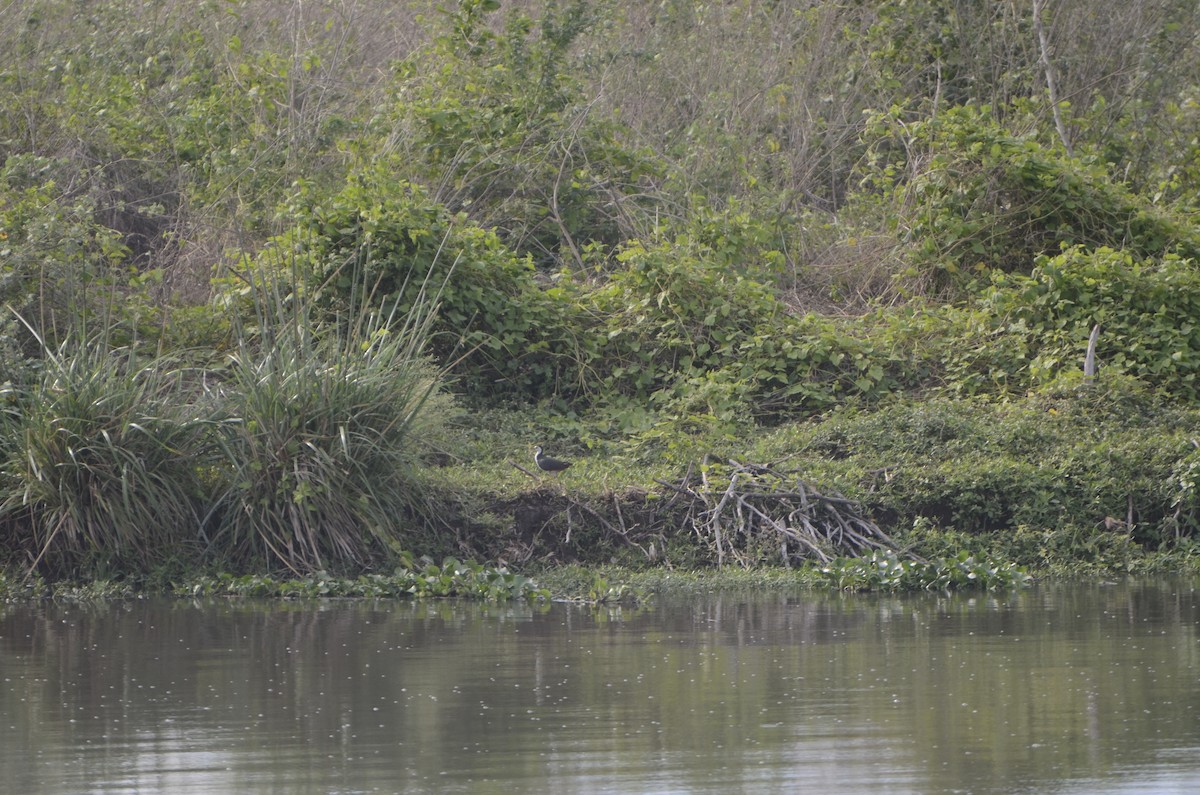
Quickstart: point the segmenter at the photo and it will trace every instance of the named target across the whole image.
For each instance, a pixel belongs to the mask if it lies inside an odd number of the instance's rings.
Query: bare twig
[[[1085,380],[1090,383],[1095,375],[1096,367],[1095,354],[1101,328],[1100,324],[1095,324],[1092,329],[1089,339],[1084,362],[1084,372]]]
[[[1039,45],[1039,56],[1044,69],[1050,103],[1053,117],[1057,131],[1068,157],[1073,156],[1071,142],[1062,116],[1059,100],[1055,68],[1050,58],[1050,45],[1042,17],[1047,0],[1033,0],[1033,22]]]
[[[674,492],[675,498],[690,496],[698,509],[689,511],[694,532],[711,545],[720,566],[728,560],[743,565],[752,565],[763,549],[779,549],[785,565],[791,565],[792,558],[810,558],[826,563],[839,554],[858,554],[871,549],[896,548],[890,538],[862,513],[857,503],[840,495],[823,494],[798,478],[765,466],[729,461],[727,470],[705,465],[702,469],[699,484],[689,477],[679,484],[657,481]]]

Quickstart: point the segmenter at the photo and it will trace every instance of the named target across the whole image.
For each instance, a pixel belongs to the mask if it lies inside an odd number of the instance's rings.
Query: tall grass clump
[[[57,576],[145,571],[194,544],[198,536],[201,492],[196,464],[203,423],[184,408],[182,373],[165,358],[141,356],[133,347],[112,348],[104,335],[88,338],[79,333],[55,350],[47,350],[25,378],[5,383],[0,421],[0,554],[13,557],[29,570]]]
[[[406,544],[429,540],[413,537],[437,523],[418,474],[419,458],[432,434],[451,413],[451,399],[439,391],[442,376],[425,355],[434,304],[422,301],[403,316],[360,307],[349,321],[317,325],[293,293],[285,296],[269,285],[256,288],[257,329],[244,331],[220,393],[220,445],[226,482],[212,512],[212,545],[233,567],[281,565],[295,573],[361,567],[387,559]]]

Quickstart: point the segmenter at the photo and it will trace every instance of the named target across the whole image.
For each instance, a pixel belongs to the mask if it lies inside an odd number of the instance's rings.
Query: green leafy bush
[[[887,368],[888,382],[893,391],[933,392],[965,397],[979,395],[1005,396],[1023,394],[1030,386],[1029,361],[1034,354],[1030,348],[1036,343],[1018,327],[1008,325],[989,308],[979,302],[960,304],[942,304],[916,298],[903,306],[877,310],[859,319],[859,334],[874,350]]]
[[[636,240],[626,245],[616,258],[622,266],[585,296],[594,315],[602,319],[597,363],[610,391],[643,396],[655,391],[679,373],[698,375],[724,365],[737,355],[738,346],[757,329],[771,321],[784,310],[764,285],[692,254],[686,247],[663,243],[649,248]]]
[[[111,295],[106,288],[125,275],[125,262],[128,252],[117,232],[97,221],[98,208],[90,197],[73,194],[64,184],[78,177],[72,164],[62,159],[19,155],[8,158],[0,172],[0,300],[27,320],[28,326],[16,323],[11,315],[3,323],[7,349],[35,357],[41,352],[42,340],[52,349],[78,331],[88,318],[111,307],[105,300]],[[107,323],[121,320],[108,311]]]
[[[1190,257],[1200,253],[1200,235],[1125,189],[1111,177],[1104,163],[1083,158],[1070,159],[1039,143],[1032,135],[1014,135],[995,121],[989,109],[964,106],[945,109],[935,117],[902,123],[898,109],[876,117],[868,133],[876,142],[863,181],[886,198],[880,209],[895,223],[898,237],[910,244],[905,255],[912,267],[905,277],[938,290],[967,285],[991,270],[1030,273],[1037,257],[1056,255],[1063,246],[1122,248],[1137,257],[1161,256],[1174,251]]]
[[[484,229],[430,199],[421,187],[398,181],[380,169],[356,173],[337,195],[319,204],[313,196],[301,196],[294,206],[295,226],[252,257],[244,258],[234,275],[221,282],[225,300],[241,299],[243,315],[251,313],[256,292],[264,288],[292,292],[289,301],[311,303],[316,322],[352,316],[363,303],[396,303],[397,316],[403,318],[424,302],[435,301],[437,306],[429,331],[430,352],[441,362],[454,365],[466,391],[485,394],[538,391],[554,373],[530,364],[530,356],[547,347],[537,340],[558,323],[551,314],[550,299],[535,282],[532,262],[509,251],[494,232]]]
[[[1185,470],[1195,412],[1153,401],[1135,383],[1106,389],[1103,385],[1062,388],[1025,401],[1008,403],[939,398],[889,403],[870,411],[840,408],[815,425],[791,426],[764,441],[754,455],[763,460],[789,459],[806,461],[806,477],[829,484],[861,503],[886,526],[901,527],[925,520],[933,527],[973,534],[1006,533],[1018,527],[1076,528],[1085,533],[1108,533],[1113,526],[1150,546],[1196,521],[1181,480],[1171,481]]]
[[[337,196],[322,204],[298,202],[296,227],[241,264],[241,272],[224,282],[225,298],[250,297],[268,280],[297,280],[302,288],[288,300],[313,302],[327,319],[350,313],[356,301],[398,299],[400,315],[425,296],[440,301],[430,338],[433,356],[454,369],[466,393],[494,400],[499,395],[520,395],[580,407],[596,402],[626,413],[630,399],[652,412],[694,404],[698,385],[707,384],[710,408],[718,414],[787,414],[822,407],[847,394],[874,396],[890,390],[889,358],[833,321],[791,316],[758,274],[764,273],[761,263],[732,269],[729,255],[687,236],[648,246],[634,239],[621,247],[612,266],[590,278],[563,272],[548,282],[537,277],[530,258],[513,255],[495,236],[430,200],[422,189],[375,170],[355,176]]]
[[[606,399],[618,395],[642,400],[652,408],[676,410],[698,402],[713,416],[773,417],[808,413],[848,396],[876,397],[890,390],[890,358],[834,320],[791,315],[763,282],[711,260],[707,246],[693,251],[685,239],[648,247],[634,240],[616,257],[622,266],[582,296],[588,308],[586,316],[600,318],[591,338],[595,343],[583,364]]]
[[[1194,260],[1168,255],[1156,260],[1140,260],[1128,252],[1104,248],[1092,251],[1076,247],[1055,256],[1040,258],[1032,274],[1001,276],[983,296],[983,303],[999,321],[1025,338],[1032,354],[1027,367],[1034,383],[1050,381],[1064,371],[1080,367],[1093,324],[1102,326],[1096,357],[1106,372],[1126,373],[1177,396],[1193,400],[1200,394],[1200,268]]]
[[[443,11],[442,28],[430,46],[420,49],[397,66],[396,103],[378,120],[383,129],[384,148],[395,172],[429,187],[436,200],[502,236],[508,247],[545,265],[564,260],[581,267],[583,248],[596,241],[612,247],[629,234],[634,218],[640,217],[641,182],[655,171],[653,159],[622,141],[622,128],[615,116],[602,111],[582,90],[586,66],[575,57],[574,45],[598,20],[603,4],[581,0],[546,3],[537,20],[523,13],[508,13],[500,31],[488,19],[501,5],[493,0],[462,0]]]

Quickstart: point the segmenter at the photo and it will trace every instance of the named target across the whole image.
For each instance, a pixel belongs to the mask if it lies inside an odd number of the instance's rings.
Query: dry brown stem
[[[778,550],[784,564],[790,566],[795,560],[810,559],[827,562],[840,555],[859,555],[871,549],[895,549],[894,543],[853,501],[839,495],[824,495],[792,473],[779,472],[769,467],[743,464],[730,459],[724,466],[704,466],[698,479],[690,473],[678,484],[657,481],[680,495],[688,496],[694,501],[686,516],[695,534],[713,549],[719,567],[729,562],[745,567],[761,562],[764,550]]]

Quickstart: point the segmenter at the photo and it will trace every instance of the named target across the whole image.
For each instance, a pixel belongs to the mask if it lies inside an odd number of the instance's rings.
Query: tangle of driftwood
[[[761,563],[763,550],[776,549],[785,566],[802,559],[816,559],[824,564],[840,556],[856,556],[873,549],[895,549],[894,543],[853,501],[836,494],[823,494],[793,474],[758,465],[746,465],[732,460],[721,466],[704,465],[698,478],[691,469],[678,485],[657,481],[692,502],[685,516],[698,538],[713,548],[719,567],[731,563],[745,567]]]

